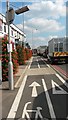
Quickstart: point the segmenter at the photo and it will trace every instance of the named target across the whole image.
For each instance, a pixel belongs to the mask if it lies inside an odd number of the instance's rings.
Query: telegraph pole
[[[8,76],[9,84],[9,88],[10,90],[14,90],[14,86],[13,75],[13,69],[12,56],[11,54],[12,50],[12,45],[10,39],[10,29],[9,16],[9,0],[6,1],[7,3],[6,2],[7,6],[7,16],[8,20],[7,18],[8,30],[8,34],[9,48],[9,57],[8,70]]]

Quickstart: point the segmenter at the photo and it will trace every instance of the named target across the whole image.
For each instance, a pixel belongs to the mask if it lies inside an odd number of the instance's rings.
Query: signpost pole
[[[8,13],[9,9],[9,1],[7,0],[7,13],[8,19],[7,24],[8,22],[8,34],[9,46],[9,57],[8,70],[8,74],[9,84],[9,88],[10,90],[14,90],[14,86],[13,75],[13,69],[12,56],[11,54],[12,50],[11,51],[12,47],[10,39],[10,30],[9,17],[9,11]]]

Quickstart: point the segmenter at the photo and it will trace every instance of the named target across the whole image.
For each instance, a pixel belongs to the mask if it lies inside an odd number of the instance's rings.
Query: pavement
[[[0,84],[0,120],[2,120],[2,119],[7,117],[13,102],[17,93],[22,82],[26,72],[28,68],[31,63],[32,57],[30,60],[26,61],[26,64],[24,65],[20,65],[18,69],[18,71],[14,76],[14,90],[10,90],[9,87],[9,82],[7,81],[2,82],[2,84]]]
[[[20,65],[18,68],[18,72],[16,74],[15,73],[13,77],[14,81],[14,88],[19,88],[21,84],[22,80],[22,79],[24,76],[27,69],[31,62],[31,59],[25,62],[27,63],[24,65]],[[3,83],[2,81],[2,90],[6,90],[7,89],[8,91],[9,87],[9,82],[8,81],[4,81]]]

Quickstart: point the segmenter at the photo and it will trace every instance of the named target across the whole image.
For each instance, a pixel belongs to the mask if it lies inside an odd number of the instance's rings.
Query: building
[[[23,33],[23,31],[19,29],[16,25],[12,24],[10,24],[10,40],[15,43],[15,41],[19,41],[21,43],[25,40],[23,39],[27,36]],[[0,13],[0,38],[4,36],[4,35],[8,35],[8,25],[6,23],[6,19],[5,15],[4,15]]]

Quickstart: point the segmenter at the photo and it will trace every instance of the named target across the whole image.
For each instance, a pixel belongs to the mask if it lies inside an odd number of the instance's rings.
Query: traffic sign
[[[14,20],[15,16],[15,12],[13,8],[11,6],[8,11],[6,13],[6,20],[7,24],[12,24],[12,23]]]

